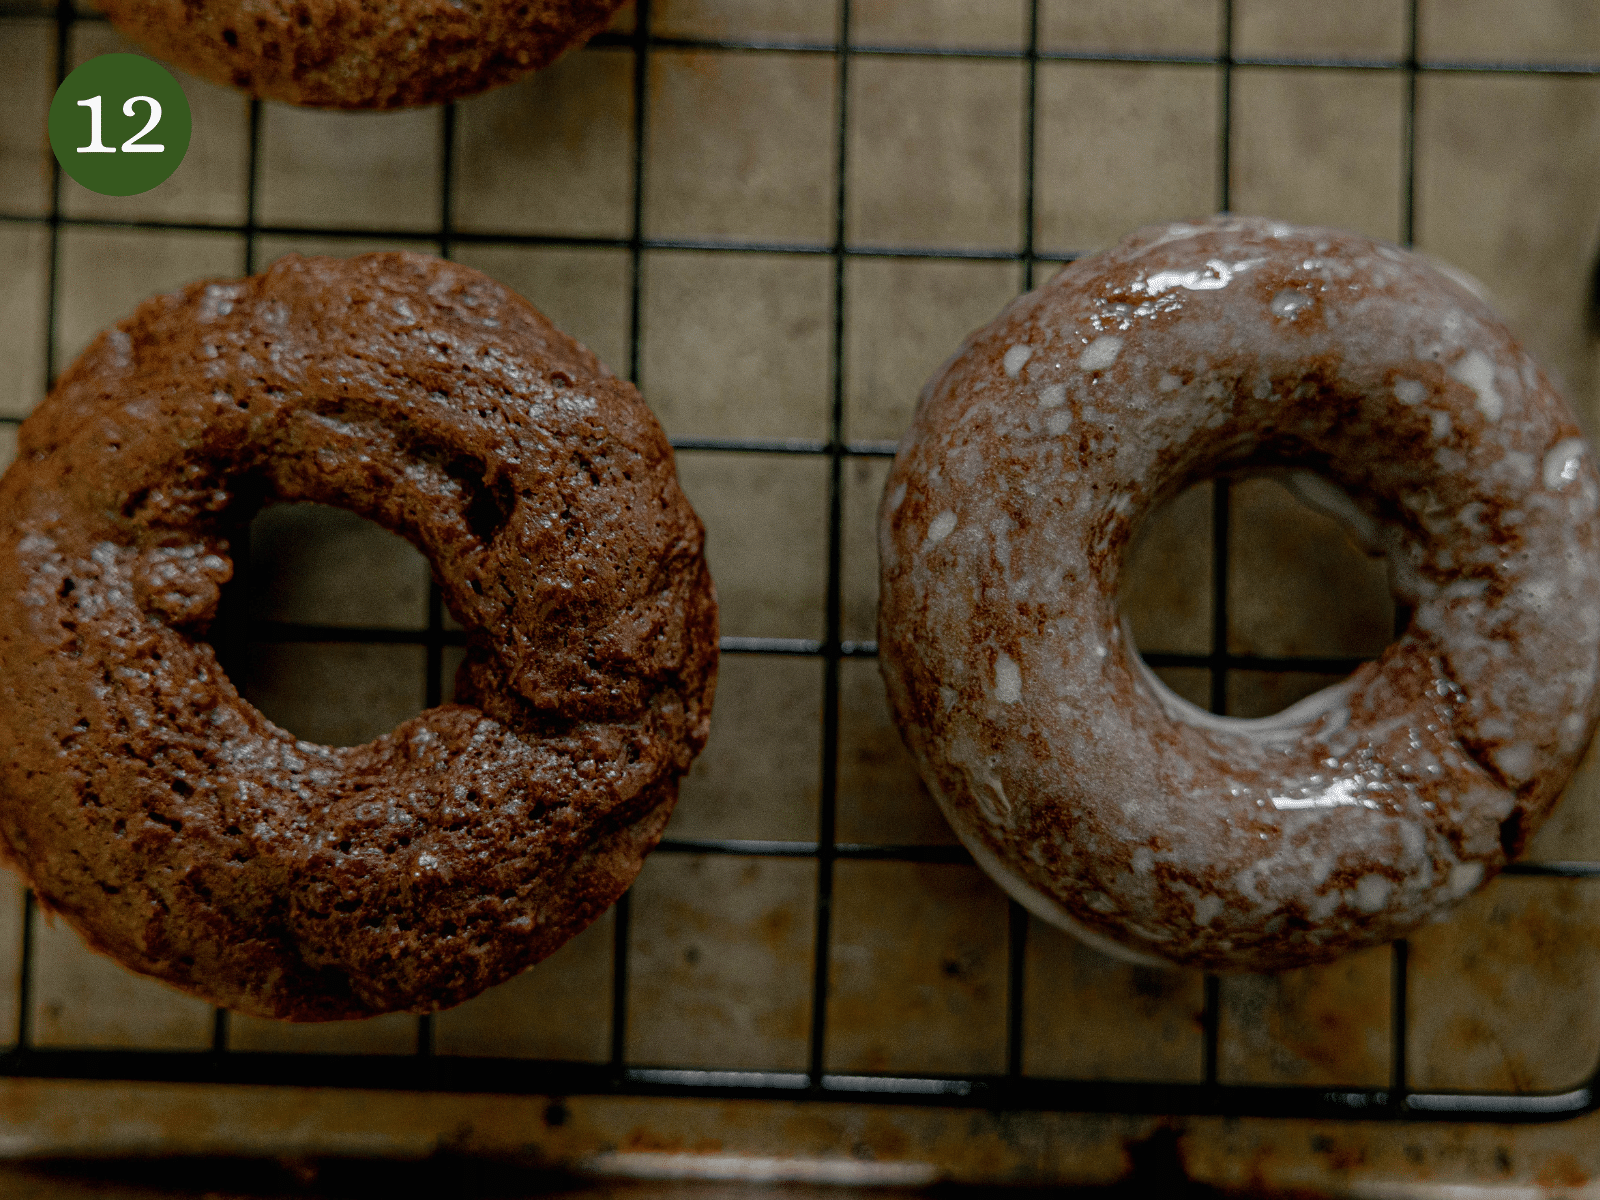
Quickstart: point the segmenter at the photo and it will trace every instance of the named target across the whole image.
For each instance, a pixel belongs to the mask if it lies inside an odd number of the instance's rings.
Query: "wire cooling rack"
[[[832,1073],[825,1069],[831,909],[835,863],[848,859],[927,863],[971,863],[960,847],[841,844],[834,838],[841,722],[840,665],[845,658],[874,658],[876,644],[842,637],[842,471],[851,458],[893,456],[893,444],[845,441],[843,365],[847,264],[851,258],[984,259],[1016,262],[1031,289],[1037,264],[1067,262],[1075,256],[1035,247],[1034,195],[1038,66],[1044,61],[1209,65],[1220,69],[1220,120],[1216,132],[1217,208],[1229,209],[1233,73],[1241,65],[1397,73],[1404,86],[1401,239],[1409,244],[1413,229],[1417,79],[1424,72],[1600,76],[1600,64],[1420,62],[1417,55],[1418,0],[1408,3],[1404,55],[1397,59],[1234,56],[1232,0],[1221,0],[1221,47],[1216,55],[1154,55],[1040,51],[1038,0],[1029,5],[1026,48],[1015,51],[851,44],[850,0],[840,0],[837,36],[832,42],[665,38],[651,34],[650,1],[638,0],[634,32],[602,34],[593,44],[633,51],[631,235],[621,238],[475,234],[454,229],[451,207],[455,112],[445,107],[438,179],[442,216],[435,240],[441,256],[468,242],[613,247],[631,255],[628,373],[638,378],[641,340],[641,258],[649,250],[820,255],[832,261],[830,412],[827,440],[676,439],[678,449],[815,456],[826,460],[829,472],[825,633],[821,639],[724,637],[724,653],[820,658],[824,673],[820,819],[815,842],[667,839],[657,853],[784,857],[814,860],[817,880],[808,1069],[794,1072],[684,1069],[633,1064],[626,1055],[629,942],[629,897],[617,903],[614,930],[610,1062],[600,1064],[435,1055],[431,1017],[418,1018],[414,1055],[240,1053],[227,1050],[228,1013],[216,1011],[212,1050],[190,1052],[41,1048],[30,1041],[34,922],[30,895],[24,917],[19,1015],[14,1048],[0,1055],[0,1075],[20,1077],[224,1082],[546,1094],[612,1094],[960,1105],[1016,1109],[1408,1120],[1538,1121],[1575,1116],[1600,1107],[1600,1070],[1583,1086],[1557,1093],[1421,1091],[1407,1088],[1407,943],[1394,943],[1391,961],[1391,1073],[1387,1087],[1351,1088],[1239,1085],[1218,1081],[1220,990],[1215,976],[1204,981],[1202,1081],[1136,1083],[1028,1077],[1022,1071],[1024,972],[1030,918],[1015,902],[1009,908],[1005,1073],[967,1077]],[[647,94],[653,48],[830,55],[837,63],[831,244],[652,238],[643,235]],[[852,62],[867,55],[1022,60],[1025,70],[1021,244],[1015,251],[852,244],[846,240]],[[224,232],[244,235],[247,272],[254,272],[261,235],[354,236],[377,240],[417,237],[359,226],[299,228],[263,224],[256,219],[263,108],[250,104],[247,205],[243,224],[84,219],[64,214],[57,171],[48,216],[0,218],[47,225],[50,241],[47,374],[55,378],[60,231],[71,225]],[[1146,655],[1153,666],[1208,670],[1212,709],[1224,712],[1230,670],[1348,672],[1358,659],[1240,656],[1227,647],[1229,483],[1214,482],[1211,652]],[[446,649],[464,641],[448,627],[436,588],[430,596],[427,629],[412,633],[259,622],[218,632],[219,648],[226,656],[237,638],[269,642],[400,641],[426,649],[426,704],[440,702]],[[54,8],[56,79],[65,78],[73,24],[96,19],[59,0]],[[1600,877],[1600,864],[1511,864],[1507,874],[1561,878]],[[0,37],[8,22],[51,15],[0,2]]]

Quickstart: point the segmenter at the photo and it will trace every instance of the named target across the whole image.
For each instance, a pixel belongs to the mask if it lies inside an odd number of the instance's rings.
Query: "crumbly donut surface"
[[[208,0],[102,0],[100,7],[116,27],[161,58],[203,78],[242,89],[258,97],[309,106],[354,109],[387,109],[441,103],[471,95],[541,68],[604,28],[624,0],[477,0],[469,5],[446,0]]]
[[[18,458],[0,482],[0,835],[46,905],[123,964],[239,1011],[295,1019],[331,1019],[452,1005],[540,960],[602,912],[631,882],[671,811],[679,779],[706,739],[716,664],[716,608],[698,521],[679,488],[667,439],[635,391],[513,293],[475,271],[417,254],[379,254],[348,260],[288,258],[251,280],[201,283],[150,301],[94,342],[20,430]],[[264,502],[304,500],[344,506],[406,536],[429,557],[446,606],[469,632],[454,702],[429,710],[363,747],[333,748],[294,739],[239,696],[204,639],[231,568],[228,536]]]
[[[1143,229],[1110,251],[1075,262],[975,335],[928,388],[899,451],[880,510],[880,656],[894,714],[932,789],[973,854],[1036,912],[1136,956],[1214,969],[1279,970],[1399,936],[1479,886],[1516,854],[1562,789],[1595,728],[1600,647],[1600,477],[1566,403],[1485,303],[1410,253],[1348,234],[1242,218]],[[1397,598],[1415,609],[1410,626],[1377,662],[1281,714],[1254,722],[1213,718],[1166,691],[1142,665],[1117,618],[1116,589],[1124,549],[1142,514],[1186,483],[1235,468],[1300,469],[1337,484],[1356,503],[1347,515],[1386,545]]]

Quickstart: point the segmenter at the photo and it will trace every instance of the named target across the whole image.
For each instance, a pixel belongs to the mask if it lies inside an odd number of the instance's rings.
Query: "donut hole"
[[[1323,480],[1274,472],[1232,475],[1193,484],[1146,516],[1125,558],[1118,596],[1120,613],[1144,661],[1165,688],[1200,709],[1242,719],[1275,715],[1347,677],[1361,663],[1381,656],[1409,614],[1398,610],[1391,593],[1385,556],[1366,547],[1371,532],[1328,513],[1344,495]]]
[[[234,580],[225,588],[211,638],[223,666],[242,695],[272,721],[301,739],[336,746],[362,745],[426,709],[428,698],[429,564],[407,540],[347,510],[311,503],[275,504],[261,509],[235,544]],[[451,673],[445,671],[442,680],[448,691]]]

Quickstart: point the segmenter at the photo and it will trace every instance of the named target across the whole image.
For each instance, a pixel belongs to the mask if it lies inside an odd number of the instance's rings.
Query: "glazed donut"
[[[476,271],[414,253],[384,253],[345,260],[287,258],[250,280],[200,283],[150,301],[93,343],[20,430],[18,456],[0,483],[0,835],[45,906],[122,964],[239,1012],[306,1021],[451,1006],[537,962],[600,914],[632,881],[672,809],[678,781],[706,739],[717,655],[715,596],[702,553],[703,529],[678,487],[669,443],[636,392],[517,296]],[[365,745],[339,749],[295,739],[239,696],[204,637],[232,568],[228,537],[265,502],[337,504],[405,536],[429,557],[446,606],[468,632],[455,698]]]
[[[1414,254],[1347,233],[1231,217],[1143,229],[1108,251],[1073,263],[976,334],[928,386],[894,463],[879,513],[881,663],[893,712],[929,786],[977,862],[1032,912],[1134,961],[1247,971],[1284,969],[1399,936],[1475,889],[1514,856],[1562,789],[1595,728],[1600,647],[1600,479],[1571,413],[1545,376],[1483,301]],[[1215,717],[1176,697],[1143,664],[1116,612],[1124,550],[1144,514],[1187,484],[1239,469],[1300,471],[1387,551],[1395,597],[1415,610],[1408,627],[1377,661],[1270,718]]]
[[[258,97],[299,105],[345,109],[388,109],[448,102],[503,84],[546,65],[604,28],[624,0],[492,0],[467,5],[445,0],[273,0],[251,3],[238,0],[100,0],[99,7],[116,27],[158,57],[213,83],[236,87]]]

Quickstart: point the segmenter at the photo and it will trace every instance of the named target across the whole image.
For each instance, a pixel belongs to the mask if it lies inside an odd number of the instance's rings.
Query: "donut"
[[[717,612],[698,519],[678,487],[671,447],[637,393],[518,296],[476,271],[414,253],[383,253],[342,260],[290,256],[245,281],[203,282],[152,300],[92,343],[20,429],[17,458],[0,481],[0,838],[45,907],[123,965],[239,1012],[295,1020],[339,1019],[450,1006],[530,966],[588,924],[626,889],[661,833],[683,774],[707,737],[717,657]],[[300,501],[339,505],[404,536],[428,557],[445,605],[467,632],[454,698],[365,745],[339,749],[294,738],[240,696],[205,637],[232,569],[230,540],[263,504]]]
[[[494,87],[546,66],[605,27],[624,0],[495,0],[467,5],[445,0],[268,0],[264,3],[215,0],[201,5],[189,0],[101,0],[99,6],[115,27],[156,56],[212,83],[239,88],[257,97],[299,105],[343,109],[391,109],[448,102]]]
[[[1349,233],[1239,217],[1144,228],[1014,302],[929,382],[897,454],[879,510],[881,667],[895,719],[930,788],[977,863],[1033,913],[1131,961],[1240,972],[1288,969],[1401,936],[1474,891],[1516,855],[1562,789],[1596,726],[1600,630],[1600,478],[1569,407],[1484,300],[1415,254]],[[1393,593],[1414,615],[1380,659],[1272,717],[1248,720],[1212,715],[1175,696],[1143,665],[1115,602],[1125,549],[1146,514],[1185,485],[1234,471],[1291,472],[1387,553]]]

